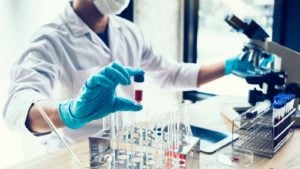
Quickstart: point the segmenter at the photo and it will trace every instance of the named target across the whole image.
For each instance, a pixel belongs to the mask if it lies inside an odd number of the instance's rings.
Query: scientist
[[[200,67],[194,64],[179,63],[165,58],[156,52],[148,41],[134,24],[115,15],[124,10],[128,5],[130,0],[75,0],[69,2],[65,9],[64,13],[51,22],[43,26],[35,33],[29,46],[13,66],[11,75],[12,81],[8,99],[4,109],[4,118],[8,126],[13,129],[32,133],[36,135],[50,133],[50,128],[44,120],[33,103],[33,99],[37,100],[55,125],[63,130],[64,135],[71,141],[79,141],[100,130],[102,126],[99,119],[117,111],[140,111],[143,107],[131,99],[133,91],[130,78],[135,75],[142,75],[145,71],[156,84],[163,88],[174,88],[179,89],[196,88],[200,85],[220,77],[242,66],[253,66],[249,63],[242,64],[236,57],[229,59],[225,62]],[[55,100],[54,92],[57,88],[61,89],[61,100]],[[120,92],[116,92],[117,85],[121,85]]]

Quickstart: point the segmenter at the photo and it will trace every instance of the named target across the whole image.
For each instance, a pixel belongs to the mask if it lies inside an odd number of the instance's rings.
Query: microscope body
[[[300,53],[281,45],[277,43],[272,41],[252,40],[248,43],[261,47],[264,51],[274,54],[275,58],[274,63],[274,70],[284,70],[287,74],[288,75],[286,81],[286,83],[296,83],[300,84],[300,71],[299,67],[300,63]]]
[[[268,53],[272,53],[275,58],[273,68],[268,70],[269,71],[262,75],[257,77],[259,79],[263,79],[255,83],[254,77],[246,77],[246,81],[250,84],[258,84],[264,91],[268,99],[272,99],[273,96],[280,92],[291,92],[299,98],[300,96],[299,90],[300,86],[300,79],[300,68],[299,70],[300,62],[300,53],[297,52],[286,47],[271,41],[251,40],[249,43],[264,51]],[[255,61],[252,63],[256,63],[259,61]],[[263,84],[264,83],[268,86],[264,86]],[[251,100],[250,95],[248,100]],[[260,59],[259,57],[255,59]],[[250,94],[251,96],[251,91]],[[253,100],[252,103],[253,105]]]
[[[273,101],[273,97],[277,94],[282,92],[295,94],[296,98],[294,108],[298,109],[300,94],[300,53],[279,44],[275,42],[267,40],[269,36],[264,29],[253,20],[247,20],[243,21],[234,15],[230,15],[225,18],[226,22],[234,29],[238,32],[241,32],[249,38],[249,42],[245,44],[242,52],[240,56],[240,60],[247,58],[249,62],[253,63],[254,71],[236,72],[232,72],[236,75],[246,79],[247,83],[253,85],[258,85],[260,89],[249,90],[248,100],[250,104],[254,105],[258,102],[262,101],[266,99]],[[261,66],[262,61],[269,57],[270,59],[270,56],[274,57],[274,62],[266,67]],[[299,110],[296,114],[296,122],[295,126],[300,126],[300,114]]]
[[[296,90],[296,84],[300,84],[300,69],[297,68],[300,64],[300,53],[279,44],[275,42],[267,40],[269,36],[264,29],[253,20],[247,20],[243,21],[235,15],[230,15],[225,18],[226,22],[235,30],[244,34],[249,38],[249,42],[245,44],[241,54],[240,55],[240,60],[247,59],[247,61],[253,64],[253,70],[248,70],[241,72],[232,72],[236,75],[246,79],[247,83],[260,86],[261,90],[256,90],[250,91],[249,98],[249,102],[253,104],[264,99],[268,99],[272,101],[273,96],[281,92],[286,92],[288,88],[289,88],[289,92],[295,92],[291,90]],[[272,65],[264,65],[263,62],[269,58],[274,58],[274,61]],[[293,87],[291,88],[287,87],[291,83]],[[300,94],[294,93],[300,98]]]

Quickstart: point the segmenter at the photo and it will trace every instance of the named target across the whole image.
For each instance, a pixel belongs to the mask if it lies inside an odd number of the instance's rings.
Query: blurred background
[[[199,23],[198,30],[197,63],[204,64],[210,64],[219,61],[225,60],[226,58],[235,56],[239,54],[244,44],[248,41],[247,37],[239,33],[233,32],[229,26],[224,20],[225,16],[232,13],[244,19],[253,19],[266,30],[272,40],[273,13],[274,5],[274,0],[199,0]],[[226,76],[201,87],[201,91],[204,91],[208,93],[213,93],[218,95],[233,94],[247,97],[249,86],[244,79],[231,75],[230,76]]]
[[[0,59],[0,73],[1,81],[0,86],[1,90],[0,95],[0,107],[1,111],[0,126],[1,139],[0,144],[0,168],[11,165],[30,158],[37,156],[43,152],[38,141],[27,135],[7,129],[3,121],[2,114],[3,107],[7,97],[10,81],[10,69],[12,64],[28,45],[31,35],[42,25],[55,17],[62,12],[68,0],[0,0],[0,19],[1,23],[0,32],[0,52],[1,50]]]
[[[199,20],[198,41],[197,52],[198,50],[197,64],[202,65],[224,60],[229,57],[237,55],[241,50],[243,44],[247,39],[240,34],[236,34],[230,31],[230,27],[224,22],[224,17],[230,13],[234,13],[241,17],[254,19],[268,31],[269,35],[272,35],[273,14],[274,0],[201,0],[199,3]],[[1,79],[0,88],[2,89],[0,93],[0,110],[2,111],[7,97],[10,81],[10,69],[12,64],[27,46],[31,36],[41,25],[48,22],[62,12],[68,0],[0,0],[0,19],[1,23],[0,40],[0,75]],[[147,38],[151,38],[154,46],[163,54],[176,60],[181,61],[182,57],[179,50],[181,29],[180,25],[183,23],[181,15],[183,2],[175,0],[164,0],[163,2],[159,0],[135,0],[135,21]],[[2,134],[0,144],[0,168],[14,164],[37,156],[44,153],[38,141],[27,135],[14,131],[9,130],[5,125],[2,118],[0,118],[0,133]],[[237,95],[246,96],[248,91],[248,87],[244,80],[232,76],[228,76],[206,85],[202,86],[199,90],[220,95],[230,94],[234,93]],[[149,105],[159,106],[160,101],[152,102],[154,97],[171,103],[180,97],[178,93],[171,93],[157,89],[155,93],[149,92]],[[156,97],[158,92],[163,97]],[[153,90],[151,85],[148,89]],[[161,5],[157,6],[158,2]]]

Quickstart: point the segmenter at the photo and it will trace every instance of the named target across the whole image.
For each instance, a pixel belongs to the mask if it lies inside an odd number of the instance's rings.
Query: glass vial
[[[144,75],[135,75],[134,78],[135,95],[135,98],[136,102],[141,103],[143,99],[143,88],[142,84],[144,81]]]

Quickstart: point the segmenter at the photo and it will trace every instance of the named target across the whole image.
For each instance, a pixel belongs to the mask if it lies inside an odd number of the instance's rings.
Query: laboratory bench
[[[232,128],[232,123],[221,113],[223,110],[225,104],[238,104],[244,101],[242,98],[235,96],[217,96],[195,103],[190,111],[191,115],[190,119],[190,123],[194,125],[198,125],[207,127],[211,129],[222,130],[226,130],[230,132]],[[295,129],[293,136],[272,158],[261,157],[259,156],[254,156],[254,162],[251,166],[246,168],[253,169],[300,169],[300,129]],[[69,153],[64,148],[62,150],[33,159],[24,162],[8,168],[11,169],[20,169],[43,168],[51,169],[68,168],[72,168],[70,157]],[[226,169],[233,168],[220,163],[216,159],[217,153],[210,154],[200,153],[200,163],[201,169]],[[72,146],[76,154],[88,156],[89,146],[87,141],[83,141]],[[221,150],[231,149],[230,144]]]

